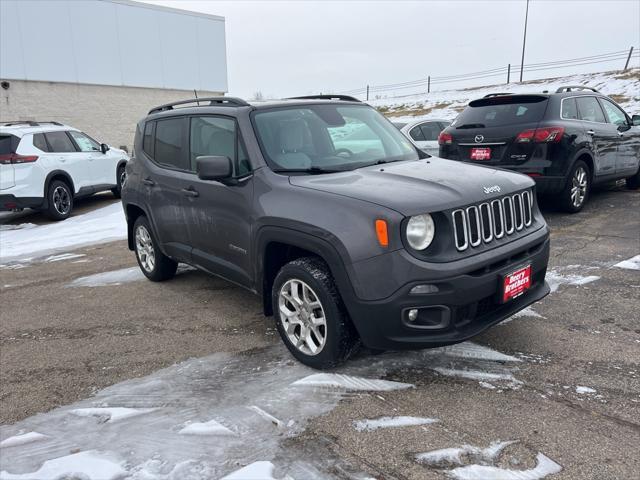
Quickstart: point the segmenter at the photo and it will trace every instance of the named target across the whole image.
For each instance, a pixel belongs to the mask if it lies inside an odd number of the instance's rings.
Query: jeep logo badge
[[[482,135],[476,135],[474,140],[475,140],[476,143],[479,143],[484,141],[484,136]]]
[[[485,195],[486,194],[494,193],[498,193],[502,190],[501,189],[498,185],[494,185],[494,186],[487,187],[483,187]]]

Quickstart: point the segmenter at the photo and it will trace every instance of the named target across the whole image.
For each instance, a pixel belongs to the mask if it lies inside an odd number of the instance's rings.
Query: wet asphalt
[[[423,465],[414,460],[417,453],[465,445],[484,448],[496,441],[516,440],[494,462],[463,456],[463,464],[483,463],[518,470],[534,469],[539,452],[563,467],[561,472],[549,478],[566,479],[623,480],[640,478],[640,271],[614,268],[613,264],[640,254],[640,194],[617,186],[598,190],[582,213],[572,216],[557,212],[550,203],[543,210],[552,230],[551,270],[566,280],[556,291],[533,307],[536,315],[522,316],[485,332],[473,341],[522,360],[508,368],[517,382],[488,381],[447,376],[427,368],[390,368],[386,379],[415,384],[415,389],[380,394],[366,393],[350,395],[328,414],[314,419],[302,436],[286,440],[302,452],[306,446],[321,443],[341,460],[380,479],[444,479],[454,466],[446,463]],[[87,397],[107,386],[131,378],[143,376],[174,363],[219,352],[257,356],[279,341],[272,319],[262,317],[260,299],[225,281],[190,270],[163,284],[144,281],[94,288],[72,288],[67,285],[78,277],[135,266],[135,258],[122,241],[75,250],[85,257],[51,263],[34,263],[19,269],[0,269],[0,423],[6,425]],[[358,432],[351,423],[359,419],[403,415],[438,418],[433,425]],[[2,222],[46,222],[39,215],[5,216]],[[88,210],[114,201],[107,194],[80,207]],[[601,277],[586,284],[570,284],[571,280],[588,276]],[[487,362],[469,363],[465,368],[487,371]],[[577,387],[590,387],[594,392],[578,393]],[[345,476],[336,466],[335,477]]]

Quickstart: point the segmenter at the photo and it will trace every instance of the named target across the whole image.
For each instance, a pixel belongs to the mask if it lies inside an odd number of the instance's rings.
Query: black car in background
[[[439,157],[508,169],[529,175],[536,180],[538,194],[555,196],[563,209],[572,213],[580,211],[586,203],[592,185],[618,179],[626,179],[628,188],[637,189],[640,185],[640,115],[629,116],[613,100],[594,89],[582,86],[560,87],[555,93],[527,94],[495,93],[473,101],[439,137]]]

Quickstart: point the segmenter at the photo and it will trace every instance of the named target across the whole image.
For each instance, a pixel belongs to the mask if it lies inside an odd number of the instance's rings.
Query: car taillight
[[[531,129],[523,131],[516,137],[516,143],[528,143],[532,142],[543,143],[556,143],[560,141],[564,133],[564,127],[545,127],[543,128]]]
[[[451,134],[443,131],[439,134],[438,138],[438,142],[440,145],[451,144],[452,144],[453,140],[453,138]]]
[[[0,156],[0,164],[6,165],[11,164],[15,164],[30,163],[34,162],[38,160],[38,156],[28,156],[16,154],[4,154]]]

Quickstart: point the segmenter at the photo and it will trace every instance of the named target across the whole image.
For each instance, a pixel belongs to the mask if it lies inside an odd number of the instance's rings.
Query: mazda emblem
[[[476,135],[475,138],[475,142],[478,143],[483,142],[484,140],[484,136],[482,135]]]

